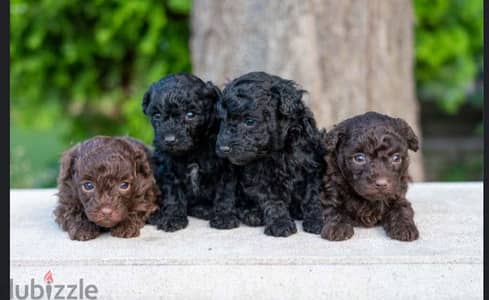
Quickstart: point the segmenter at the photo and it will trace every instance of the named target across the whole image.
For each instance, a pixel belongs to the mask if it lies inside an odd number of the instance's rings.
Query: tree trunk
[[[410,0],[299,0],[194,0],[192,12],[192,31],[191,48],[194,73],[221,86],[239,75],[252,71],[264,71],[294,80],[310,93],[305,100],[313,111],[319,127],[329,128],[334,124],[346,118],[371,110],[403,118],[410,124],[421,139],[418,118],[418,105],[415,97],[413,73],[413,14]],[[421,154],[412,155],[410,172],[415,181],[422,180],[423,175]]]

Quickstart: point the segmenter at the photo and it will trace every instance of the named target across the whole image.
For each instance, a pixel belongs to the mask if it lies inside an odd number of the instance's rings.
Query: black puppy
[[[297,231],[295,223],[291,217],[304,220],[303,229],[307,232],[319,234],[323,225],[322,211],[319,198],[324,167],[323,155],[324,151],[312,112],[306,107],[302,100],[303,91],[292,81],[262,72],[252,72],[235,79],[226,86],[218,105],[218,112],[221,123],[216,148],[218,155],[228,159],[234,166],[233,180],[237,183],[238,216],[248,226],[257,226],[265,224],[265,234],[275,236],[289,236]]]
[[[230,174],[226,169],[226,162],[216,156],[215,149],[216,137],[219,126],[215,116],[216,104],[219,92],[218,88],[210,82],[205,83],[196,76],[188,74],[174,74],[165,77],[152,85],[144,95],[142,106],[145,114],[151,118],[151,122],[154,129],[154,150],[155,176],[162,193],[159,203],[160,209],[150,217],[149,223],[155,225],[160,229],[167,231],[175,231],[186,227],[188,223],[187,215],[209,220],[212,227],[223,229],[232,228],[239,226],[239,221],[235,214],[233,201],[221,201],[219,197],[225,194],[227,181],[224,174]]]

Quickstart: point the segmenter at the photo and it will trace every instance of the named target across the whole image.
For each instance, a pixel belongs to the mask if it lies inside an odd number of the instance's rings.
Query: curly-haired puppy
[[[318,234],[323,226],[322,210],[319,197],[324,167],[322,156],[324,152],[312,112],[306,107],[302,99],[303,91],[292,81],[262,72],[252,72],[237,78],[226,85],[218,106],[218,111],[221,122],[216,147],[218,155],[229,160],[234,166],[233,180],[237,183],[238,215],[242,222],[250,226],[265,225],[265,234],[275,236],[289,236],[297,231],[293,218],[303,219],[303,229],[307,232]]]
[[[359,226],[370,227],[381,224],[390,238],[405,241],[411,241],[417,239],[419,235],[418,230],[413,220],[414,212],[409,201],[405,197],[409,181],[408,168],[409,163],[408,150],[418,151],[418,139],[411,128],[404,120],[373,112],[369,112],[346,120],[340,123],[327,133],[325,141],[327,150],[326,158],[327,170],[324,179],[325,188],[322,197],[322,204],[324,208],[325,225],[320,236],[326,239],[337,241],[351,238],[354,232],[353,226]]]
[[[162,193],[159,203],[160,209],[150,219],[150,223],[165,231],[175,231],[186,227],[188,223],[187,215],[209,220],[211,227],[222,229],[233,228],[239,226],[239,221],[235,215],[233,202],[221,201],[220,197],[228,187],[226,163],[215,154],[215,146],[219,125],[216,119],[216,105],[219,89],[210,82],[205,83],[195,75],[179,73],[167,76],[152,85],[144,95],[142,107],[145,114],[151,118],[151,122],[154,129],[154,160],[156,168],[155,176]]]
[[[64,153],[62,157],[58,182],[58,204],[54,212],[57,222],[63,230],[67,231],[71,239],[84,241],[96,238],[101,232],[109,230],[113,236],[127,238],[138,236],[147,219],[151,213],[157,209],[156,200],[158,191],[151,166],[151,153],[142,143],[134,139],[126,137],[117,137],[97,136],[76,145]]]

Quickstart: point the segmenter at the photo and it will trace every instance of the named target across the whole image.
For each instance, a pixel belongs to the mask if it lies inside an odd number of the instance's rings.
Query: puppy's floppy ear
[[[57,179],[58,187],[58,195],[64,198],[69,199],[76,194],[74,178],[75,168],[75,162],[77,158],[79,150],[80,144],[77,144],[62,154],[60,165],[60,169],[59,174]]]
[[[137,201],[135,201],[133,209],[136,211],[145,213],[144,219],[148,217],[150,213],[154,212],[158,208],[155,202],[160,193],[156,186],[156,182],[154,176],[154,171],[155,167],[152,160],[152,152],[148,147],[138,140],[128,137],[121,137],[121,139],[129,145],[133,153],[133,158],[136,164],[137,180],[135,180],[135,193],[137,196]]]
[[[220,98],[222,94],[219,88],[210,81],[207,81],[204,86],[199,90],[198,95],[202,97],[209,98],[214,100],[213,102],[215,103]]]
[[[79,144],[75,145],[75,146],[63,153],[60,164],[60,170],[58,178],[58,182],[64,182],[73,179],[74,171],[74,165],[78,150],[80,145]]]
[[[128,137],[121,137],[120,139],[124,141],[125,143],[129,145],[133,152],[133,158],[136,163],[137,172],[141,174],[145,177],[153,176],[153,167],[151,164],[151,158],[152,154],[150,149],[145,145],[141,142],[135,139]]]
[[[75,163],[79,153],[80,144],[77,144],[62,154],[60,162],[60,171],[57,179],[58,197],[58,203],[54,211],[55,220],[65,231],[74,231],[73,225],[75,225],[78,219],[74,219],[73,214],[78,215],[83,210],[83,206],[78,196],[77,188],[74,177],[75,171]]]
[[[147,111],[151,98],[151,94],[152,88],[150,87],[145,93],[143,97],[142,103],[142,107],[143,113],[147,115],[148,113],[148,109]]]
[[[211,99],[212,107],[208,116],[207,117],[207,127],[208,129],[212,128],[215,124],[217,122],[215,122],[217,111],[217,104],[219,99],[221,99],[222,94],[219,88],[210,81],[209,81],[205,83],[205,85],[199,90],[198,94],[199,96],[204,98]]]
[[[400,118],[395,118],[394,121],[395,127],[397,132],[404,138],[405,138],[409,149],[415,152],[419,149],[419,142],[418,138],[411,127],[407,122]]]
[[[338,145],[345,136],[346,135],[345,128],[342,126],[336,125],[329,131],[325,131],[322,135],[325,147],[328,152],[332,152],[335,151]]]
[[[303,102],[302,101],[302,96],[305,91],[298,88],[297,84],[294,81],[273,77],[270,90],[272,98],[277,102],[279,118],[279,135],[275,143],[277,149],[282,148],[285,144],[290,132],[294,135],[308,134],[312,132],[311,126],[315,126],[315,124],[310,124],[311,116],[307,113]],[[307,131],[304,133],[301,131]]]
[[[284,115],[289,117],[293,117],[302,114],[304,110],[304,105],[302,101],[302,96],[305,91],[299,88],[295,82],[290,80],[281,79],[275,81],[272,85],[271,89],[272,97],[278,100],[279,112]]]

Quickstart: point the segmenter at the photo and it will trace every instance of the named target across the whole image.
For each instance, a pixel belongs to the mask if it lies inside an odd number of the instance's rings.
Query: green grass
[[[65,146],[61,138],[63,130],[63,126],[59,126],[49,130],[24,129],[17,127],[11,127],[10,132],[10,188],[29,188],[52,187],[56,186],[56,179],[59,167],[58,162],[60,154],[64,151]]]

